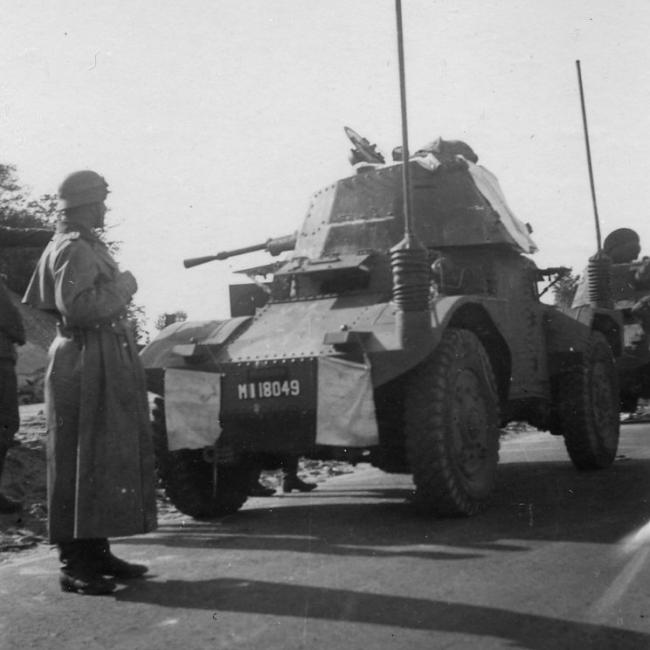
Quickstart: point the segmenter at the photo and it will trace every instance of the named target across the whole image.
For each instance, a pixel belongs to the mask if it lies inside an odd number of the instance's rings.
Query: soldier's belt
[[[126,316],[122,316],[108,321],[99,321],[84,327],[76,326],[72,326],[62,322],[57,322],[57,331],[59,336],[66,338],[77,339],[81,339],[85,334],[98,331],[109,332],[117,336],[127,337],[128,333],[126,329]]]

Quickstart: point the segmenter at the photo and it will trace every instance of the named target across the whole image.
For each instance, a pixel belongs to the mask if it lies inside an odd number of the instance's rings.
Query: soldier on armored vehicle
[[[526,256],[536,250],[528,229],[509,209],[494,176],[443,140],[424,154],[388,165],[367,141],[348,129],[357,152],[353,158],[360,173],[338,181],[314,194],[302,226],[294,238],[278,238],[237,252],[267,248],[271,254],[290,249],[287,259],[245,271],[250,276],[273,278],[250,294],[254,309],[224,321],[188,322],[168,326],[142,352],[150,390],[158,395],[154,419],[162,478],[171,499],[180,510],[195,517],[211,517],[237,510],[246,499],[251,457],[299,454],[316,458],[366,458],[385,471],[412,473],[419,508],[440,515],[472,515],[485,505],[494,487],[501,425],[518,419],[563,436],[571,460],[580,470],[608,467],[615,458],[618,441],[618,391],[613,355],[621,353],[621,324],[616,312],[589,304],[575,318],[539,301],[538,284],[560,269],[540,269]],[[405,228],[404,187],[411,187],[413,235]],[[221,253],[185,265],[229,257]],[[410,186],[400,179],[405,171],[411,172]]]
[[[614,307],[622,315],[624,326],[624,344],[623,353],[617,361],[620,386],[620,407],[623,412],[632,412],[636,409],[638,398],[650,398],[650,259],[646,258],[638,259],[641,249],[639,235],[631,228],[620,228],[611,232],[603,241],[603,251],[611,261],[611,295]],[[576,308],[589,303],[589,293],[590,279],[588,271],[581,275],[572,307]]]

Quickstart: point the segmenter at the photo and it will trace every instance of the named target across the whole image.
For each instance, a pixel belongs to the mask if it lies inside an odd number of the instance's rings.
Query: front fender
[[[437,346],[445,330],[450,326],[467,327],[467,323],[458,319],[459,312],[468,313],[473,308],[481,308],[481,313],[492,323],[485,305],[501,301],[488,299],[477,301],[475,296],[443,296],[435,298],[426,317],[426,324],[419,323],[419,328],[413,331],[419,336],[419,343],[404,348],[396,332],[398,328],[398,316],[404,316],[407,329],[409,318],[421,316],[421,312],[409,312],[399,315],[396,310],[386,310],[373,329],[374,337],[370,339],[365,351],[369,353],[372,362],[374,386],[378,387],[400,376],[426,359]],[[382,328],[383,338],[376,327],[379,323],[383,326],[390,325],[390,329]]]
[[[202,344],[218,345],[224,343],[242,326],[250,320],[250,315],[226,320],[196,321],[188,321],[175,323],[165,328],[148,344],[140,351],[140,358],[147,374],[147,386],[150,391],[159,394],[163,394],[162,378],[166,367],[185,367],[185,357],[190,355],[182,349]]]

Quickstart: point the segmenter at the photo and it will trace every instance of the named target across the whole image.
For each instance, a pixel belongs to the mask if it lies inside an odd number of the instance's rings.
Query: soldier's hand
[[[634,276],[635,283],[636,289],[645,289],[650,288],[650,259],[644,257],[637,269]]]
[[[130,271],[125,271],[120,273],[119,280],[122,287],[131,295],[136,294],[138,287],[136,279]]]

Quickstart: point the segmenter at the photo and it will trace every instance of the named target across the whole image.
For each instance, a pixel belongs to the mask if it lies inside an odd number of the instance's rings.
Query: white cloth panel
[[[222,431],[219,420],[221,403],[220,374],[207,372],[167,369],[165,373],[165,408],[168,446],[171,451],[181,449],[195,449],[211,446],[217,441]]]
[[[469,171],[479,191],[499,215],[504,226],[510,235],[525,253],[534,253],[539,249],[532,240],[525,224],[516,217],[507,204],[495,175],[485,168],[467,161]]]
[[[317,417],[316,444],[349,447],[364,447],[377,445],[379,441],[370,370],[369,366],[329,357],[319,358],[318,365]]]

